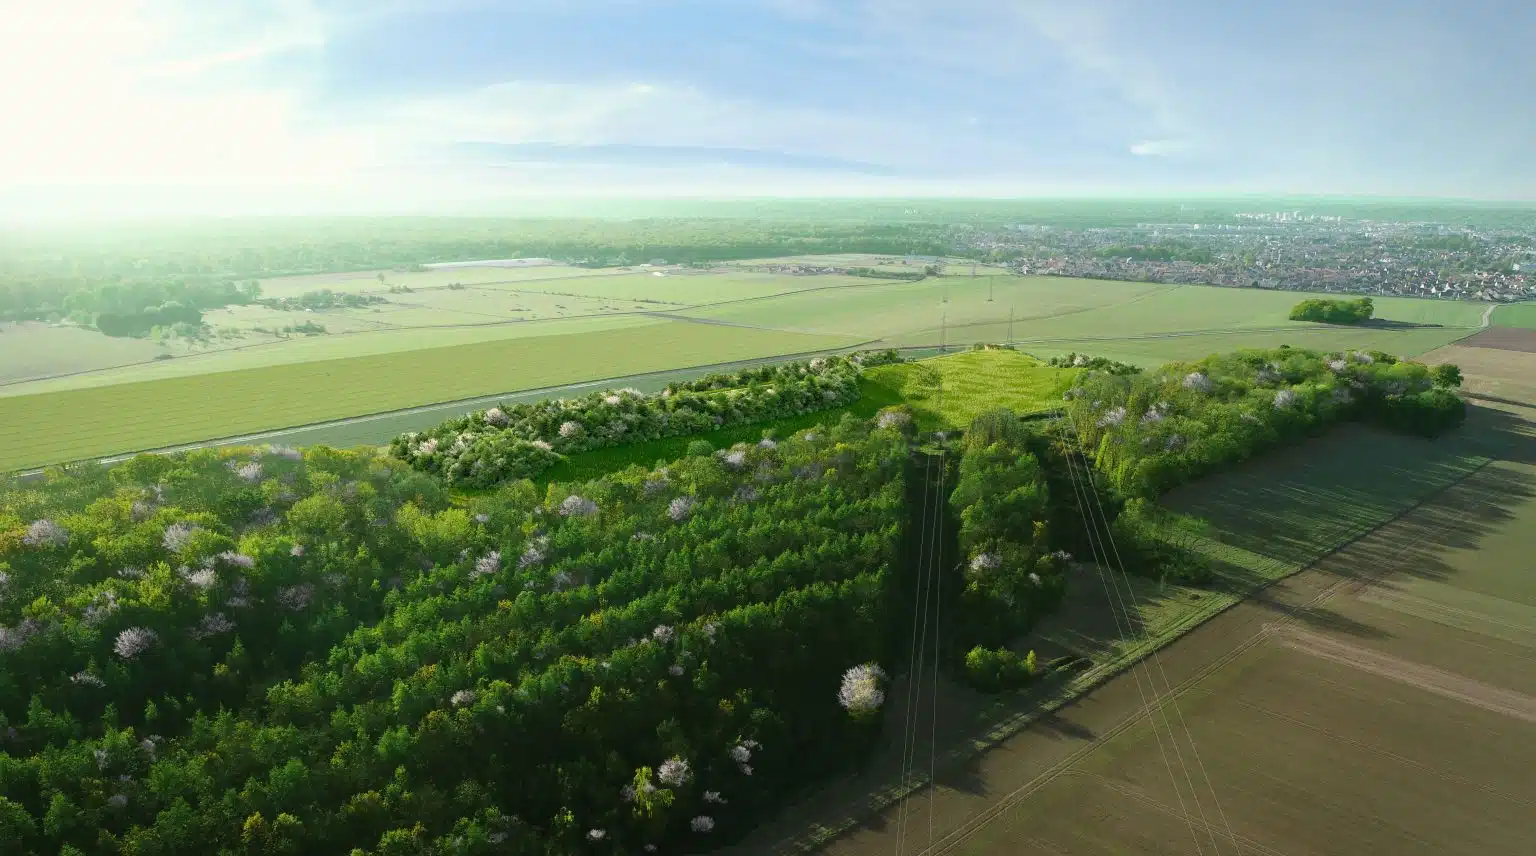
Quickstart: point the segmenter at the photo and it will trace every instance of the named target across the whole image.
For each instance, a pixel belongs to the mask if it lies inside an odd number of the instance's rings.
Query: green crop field
[[[311,362],[0,398],[0,431],[12,439],[0,453],[0,469],[9,470],[355,416],[505,391],[578,382],[611,376],[781,354],[830,349],[855,344],[847,339],[664,321],[622,329],[520,339]]]
[[[295,297],[308,292],[324,289],[350,293],[385,293],[391,286],[412,288],[441,288],[454,283],[471,284],[529,282],[553,279],[592,278],[614,275],[617,271],[610,269],[592,269],[555,265],[522,268],[488,267],[465,267],[414,272],[384,271],[367,271],[282,277],[260,280],[263,297]]]
[[[1536,329],[1536,303],[1519,303],[1498,306],[1493,313],[1491,321],[1494,326],[1513,327],[1528,329]]]

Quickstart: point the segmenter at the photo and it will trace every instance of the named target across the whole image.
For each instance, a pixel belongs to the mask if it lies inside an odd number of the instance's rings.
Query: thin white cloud
[[[1131,154],[1141,156],[1166,156],[1179,154],[1189,150],[1188,144],[1178,140],[1145,140],[1132,145],[1129,150]]]

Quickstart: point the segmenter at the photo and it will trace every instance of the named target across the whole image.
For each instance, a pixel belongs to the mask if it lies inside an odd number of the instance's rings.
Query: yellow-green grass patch
[[[918,426],[928,430],[965,428],[981,412],[1005,407],[1023,415],[1057,408],[1079,370],[1053,368],[1031,357],[1006,350],[968,351],[968,352],[907,363],[873,367],[865,373],[866,386],[873,389],[873,397],[883,403],[904,402],[913,409]]]

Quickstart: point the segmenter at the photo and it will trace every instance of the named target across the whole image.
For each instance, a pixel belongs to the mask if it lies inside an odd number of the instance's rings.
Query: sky
[[[95,0],[0,0],[0,116],[0,205],[15,211],[103,213],[461,213],[492,210],[505,200],[586,197],[1178,195],[1237,192],[1536,199],[1536,5],[1525,0],[1068,0]]]

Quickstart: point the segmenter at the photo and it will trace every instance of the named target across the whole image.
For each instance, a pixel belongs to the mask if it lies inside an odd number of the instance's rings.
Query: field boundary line
[[[66,466],[92,462],[104,464],[117,463],[142,454],[168,454],[224,445],[237,445],[244,441],[259,441],[298,431],[351,425],[428,412],[437,409],[497,402],[505,397],[564,391],[682,372],[726,368],[785,360],[790,361],[802,357],[853,350],[878,343],[880,339],[871,339],[843,346],[723,362],[684,366],[648,372],[599,378],[587,381],[507,391],[464,399],[455,399],[337,419],[287,426],[250,433],[210,438],[192,443],[125,452],[106,457],[77,459],[1,475],[23,478],[39,475],[51,467]]]
[[[1142,661],[1155,650],[1171,645],[1201,625],[1272,586],[1312,569],[1373,533],[1395,523],[1480,473],[1495,460],[1485,457],[1472,468],[1376,524],[1361,529],[1294,570],[1250,586],[1246,591],[1219,591],[1204,595],[1207,606],[1188,613],[1162,634],[1123,651],[1119,656],[1093,667],[1040,701],[1031,710],[1002,718],[981,735],[944,754],[942,768],[948,768],[994,748],[1042,718],[1071,705]],[[908,792],[928,785],[920,783],[908,786],[898,785],[876,790],[861,809],[831,825],[815,825],[805,834],[782,839],[768,848],[771,852],[808,853],[842,836],[860,824],[865,817],[890,807]],[[1256,633],[1169,691],[1168,697],[1180,695],[1266,638],[1266,633]],[[1023,794],[1045,782],[1040,777],[1057,775],[1103,743],[1131,727],[1141,716],[1138,712],[1017,791]],[[1288,610],[1294,613],[1317,606],[1348,585],[1367,581],[1341,577],[1303,605]],[[1015,802],[1010,793],[991,806],[982,824]],[[943,854],[969,837],[969,832],[952,842],[923,850],[920,854]],[[948,839],[968,828],[978,815],[944,838]]]

